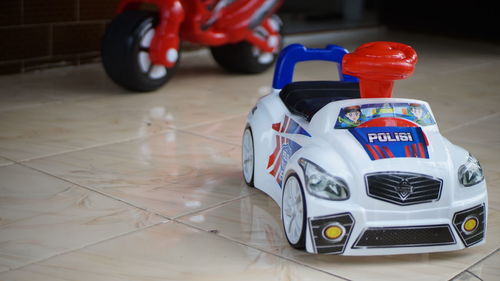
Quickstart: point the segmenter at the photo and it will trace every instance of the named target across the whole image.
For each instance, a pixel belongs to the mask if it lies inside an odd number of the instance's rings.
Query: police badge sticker
[[[291,148],[289,144],[288,143],[284,143],[286,144],[283,144],[282,149],[281,161],[280,166],[277,177],[277,180],[281,187],[281,183],[283,179],[284,173],[285,168],[290,158],[293,153]]]

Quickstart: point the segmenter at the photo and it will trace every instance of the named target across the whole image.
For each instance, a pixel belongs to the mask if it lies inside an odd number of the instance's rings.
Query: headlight
[[[483,172],[480,164],[476,158],[470,154],[465,164],[461,165],[458,171],[458,176],[459,182],[463,185],[467,187],[472,186],[484,180]]]
[[[302,168],[304,172],[305,178],[305,184],[308,192],[312,195],[321,198],[329,200],[345,200],[349,198],[349,190],[346,183],[340,178],[330,175],[320,167],[312,162],[302,158],[299,160],[299,164]]]

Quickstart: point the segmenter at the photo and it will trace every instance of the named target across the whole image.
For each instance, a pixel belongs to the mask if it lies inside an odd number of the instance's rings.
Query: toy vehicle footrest
[[[283,88],[280,93],[280,97],[288,109],[294,114],[302,116],[309,121],[310,121],[314,114],[330,102],[347,99],[360,98],[359,83],[355,82],[323,81],[302,81],[290,83]]]

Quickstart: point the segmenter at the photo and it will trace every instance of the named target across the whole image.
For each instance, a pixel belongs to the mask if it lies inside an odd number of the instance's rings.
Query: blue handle
[[[279,56],[275,69],[273,84],[273,89],[281,89],[288,84],[292,82],[295,66],[298,62],[317,60],[336,62],[338,65],[339,76],[341,81],[357,82],[358,78],[348,75],[342,75],[342,57],[349,52],[345,49],[336,45],[328,45],[325,49],[307,48],[300,44],[291,44],[282,50]]]

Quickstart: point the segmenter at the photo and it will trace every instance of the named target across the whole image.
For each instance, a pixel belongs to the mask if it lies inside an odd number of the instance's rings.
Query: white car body
[[[421,104],[427,107],[431,118],[435,120],[428,104],[420,100],[392,98],[364,99],[360,98],[339,100],[328,103],[315,113],[309,121],[302,116],[292,113],[279,95],[281,89],[273,89],[272,93],[261,98],[248,116],[247,125],[253,138],[253,185],[267,194],[282,208],[284,184],[288,177],[293,174],[297,176],[301,184],[306,208],[305,251],[312,253],[351,255],[377,255],[419,253],[457,250],[485,243],[487,211],[487,194],[485,181],[466,187],[459,182],[458,171],[468,160],[469,152],[451,143],[441,135],[436,124],[421,126],[415,123],[415,127],[422,131],[427,143],[426,152],[421,151],[423,157],[390,157],[374,159],[363,145],[350,130],[334,128],[343,108],[373,104]],[[423,202],[418,202],[418,196],[411,197],[416,187],[409,185],[409,192],[388,191],[399,194],[399,198],[373,196],[367,177],[377,173],[399,174],[409,173],[439,180],[441,184],[437,197]],[[300,159],[311,161],[329,174],[342,179],[348,186],[349,198],[344,200],[330,200],[316,197],[305,188],[306,181],[303,168],[299,164]],[[340,224],[344,233],[340,239],[330,241],[322,234],[323,228],[333,224]],[[463,227],[464,221],[472,216],[478,218],[479,226],[477,232],[467,234]],[[402,179],[407,184],[408,175],[403,174]],[[406,204],[413,197],[416,201]],[[286,129],[294,127],[292,131]]]

